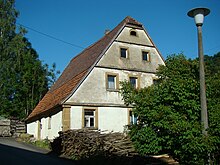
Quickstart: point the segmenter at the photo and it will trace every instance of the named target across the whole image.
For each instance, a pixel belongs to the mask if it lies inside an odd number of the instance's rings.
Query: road
[[[23,143],[16,142],[15,139],[11,138],[4,138],[0,137],[0,164],[3,165],[72,165],[76,164],[73,161],[62,158],[57,157],[48,153],[48,151],[40,149],[34,146]]]

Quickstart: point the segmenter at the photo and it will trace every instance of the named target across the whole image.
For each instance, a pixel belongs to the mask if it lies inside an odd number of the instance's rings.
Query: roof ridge
[[[139,22],[130,16],[127,16],[124,20],[126,24],[128,24],[135,25],[139,27],[143,27],[142,23]]]

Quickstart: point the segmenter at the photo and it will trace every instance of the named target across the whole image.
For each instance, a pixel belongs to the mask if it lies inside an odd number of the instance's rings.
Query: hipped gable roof
[[[50,113],[54,108],[60,105],[62,105],[63,101],[68,98],[79,85],[87,75],[109,47],[125,26],[130,26],[134,28],[143,28],[142,24],[138,22],[132,18],[128,16],[119,24],[111,31],[103,37],[98,41],[87,48],[78,55],[72,59],[61,75],[56,82],[46,94],[43,98],[38,104],[26,120],[28,122],[34,121],[38,119],[38,118],[46,113]]]

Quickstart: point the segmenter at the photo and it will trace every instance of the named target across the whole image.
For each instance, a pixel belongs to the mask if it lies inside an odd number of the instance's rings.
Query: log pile
[[[130,137],[128,137],[121,133],[113,133],[103,134],[97,131],[85,129],[80,129],[82,130],[70,130],[63,132],[59,132],[59,137],[55,138],[53,142],[51,144],[52,151],[62,156],[77,159],[88,158],[101,155],[106,157],[111,156],[125,156],[127,157],[137,155],[133,146],[129,138]]]

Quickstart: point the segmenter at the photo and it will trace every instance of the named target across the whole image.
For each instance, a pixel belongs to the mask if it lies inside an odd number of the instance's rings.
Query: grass
[[[33,136],[26,134],[22,134],[17,138],[15,139],[19,142],[22,142],[34,145],[34,146],[44,149],[51,150],[50,140],[46,139],[42,140],[37,140],[33,138]]]
[[[51,149],[50,145],[50,141],[47,139],[43,139],[45,140],[37,140],[33,142],[30,143],[40,148],[46,149],[49,150]]]

